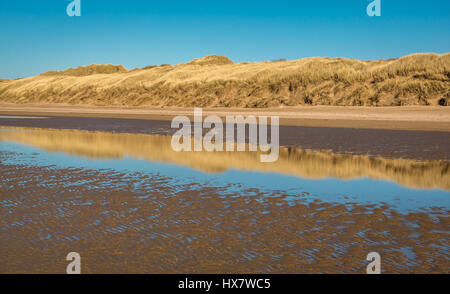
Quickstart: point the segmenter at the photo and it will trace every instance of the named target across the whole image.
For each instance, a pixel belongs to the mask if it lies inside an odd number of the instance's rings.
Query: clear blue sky
[[[70,0],[0,0],[0,78],[12,78],[29,76],[50,70],[58,70],[81,65],[112,63],[131,68],[164,63],[175,64],[210,54],[226,55],[236,62],[270,60],[282,58],[293,59],[315,56],[344,57],[363,59],[374,59],[395,57],[418,52],[433,52],[442,53],[450,51],[450,0],[382,0],[382,17],[368,17],[365,9],[371,1],[365,0],[284,0],[266,1],[226,0],[188,1],[168,0],[162,1],[140,0],[82,0],[82,15],[78,17],[68,17],[65,10]]]

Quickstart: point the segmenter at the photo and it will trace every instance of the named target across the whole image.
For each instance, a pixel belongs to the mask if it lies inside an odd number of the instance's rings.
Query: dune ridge
[[[128,70],[120,65],[94,65],[59,71],[52,71],[28,78],[2,81],[0,85],[0,102],[15,103],[63,103],[76,105],[127,106],[139,106],[216,107],[231,107],[260,108],[284,106],[314,105],[365,106],[438,105],[445,106],[450,105],[450,53],[442,54],[431,54],[414,54],[395,59],[372,61],[363,61],[350,59],[318,57],[287,61],[283,60],[251,63],[246,62],[235,63],[226,57],[214,55],[196,59],[190,62],[174,65],[149,66],[139,69]]]
[[[80,66],[76,68],[71,68],[66,70],[60,71],[49,71],[41,75],[45,76],[87,76],[97,74],[104,74],[123,73],[129,71],[121,65],[90,65],[88,66]]]

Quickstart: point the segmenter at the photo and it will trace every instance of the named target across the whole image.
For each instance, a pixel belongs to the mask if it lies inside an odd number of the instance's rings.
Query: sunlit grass
[[[35,77],[10,81],[0,82],[0,101],[19,103],[62,103],[96,105],[131,105],[196,107],[242,107],[257,108],[282,106],[313,105],[391,106],[410,105],[447,105],[450,100],[450,53],[441,55],[437,54],[415,54],[396,59],[373,61],[363,61],[340,58],[308,58],[290,61],[279,60],[275,62],[235,63],[223,56],[209,56],[184,64],[145,67],[141,69],[127,70],[121,66],[103,65],[95,65],[58,72],[49,72]]]

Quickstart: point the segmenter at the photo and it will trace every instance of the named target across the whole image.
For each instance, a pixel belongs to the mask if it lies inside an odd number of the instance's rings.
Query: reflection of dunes
[[[367,177],[394,181],[402,185],[415,188],[438,188],[450,190],[450,174],[448,162],[432,161],[422,162],[404,159],[394,159],[372,158],[365,156],[338,155],[329,153],[288,148],[281,148],[279,160],[274,163],[260,163],[259,154],[254,152],[187,152],[177,153],[172,150],[170,144],[171,137],[167,136],[136,134],[118,134],[72,130],[30,130],[18,128],[14,131],[0,132],[0,141],[12,141],[34,146],[50,151],[55,151],[93,158],[119,158],[126,156],[164,162],[175,163],[208,172],[221,172],[231,169],[248,170],[283,173],[306,178],[317,178],[334,177],[344,179]]]

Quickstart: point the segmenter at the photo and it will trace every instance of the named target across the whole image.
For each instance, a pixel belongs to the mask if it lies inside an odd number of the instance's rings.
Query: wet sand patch
[[[421,160],[450,160],[450,149],[447,144],[450,140],[450,132],[440,131],[394,130],[351,128],[327,127],[293,126],[282,126],[280,128],[280,145],[287,147],[291,146],[304,149],[327,150],[338,153],[358,155],[381,156],[387,158],[405,158]],[[36,120],[26,119],[0,119],[0,126],[9,127],[31,127],[55,129],[65,129],[123,133],[172,135],[176,130],[170,128],[170,120],[127,119],[100,117],[47,116],[49,118]]]
[[[66,265],[65,254],[75,250],[82,255],[84,273],[320,273],[365,273],[365,257],[369,251],[378,251],[383,259],[383,271],[387,273],[448,273],[448,235],[449,219],[447,210],[401,214],[387,206],[329,203],[318,201],[310,203],[298,199],[294,205],[286,200],[287,195],[280,191],[267,194],[255,189],[256,197],[244,192],[240,194],[225,194],[219,188],[196,186],[176,187],[164,178],[139,174],[132,175],[105,170],[63,169],[52,167],[34,167],[1,165],[1,177],[9,179],[0,185],[1,233],[1,257],[0,268],[2,273],[64,273]]]

